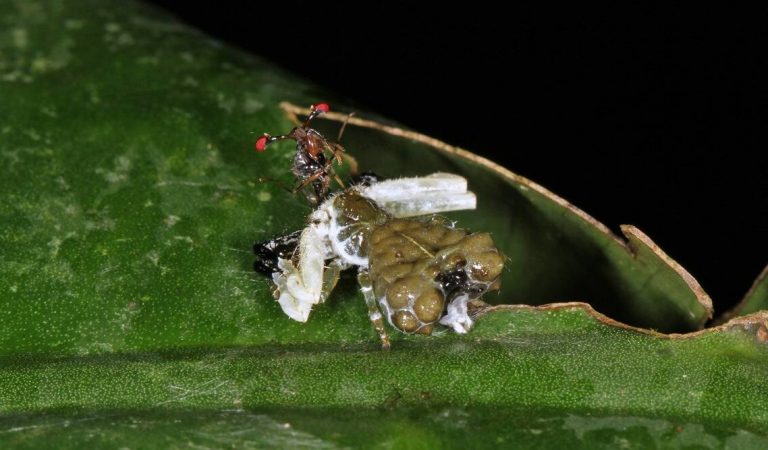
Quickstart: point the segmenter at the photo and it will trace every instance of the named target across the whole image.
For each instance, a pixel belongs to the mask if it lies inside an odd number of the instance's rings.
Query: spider
[[[293,190],[294,193],[303,190],[308,200],[315,207],[326,198],[329,192],[331,178],[335,179],[339,185],[343,187],[343,183],[335,173],[332,166],[334,160],[341,164],[344,149],[339,143],[329,141],[318,132],[310,127],[311,121],[322,113],[327,113],[331,109],[327,103],[319,103],[311,106],[310,113],[304,122],[299,126],[293,128],[288,134],[275,136],[264,133],[256,142],[255,147],[258,152],[264,152],[267,146],[279,140],[292,139],[297,142],[296,150],[291,171],[299,181],[299,185]],[[337,140],[340,140],[344,127],[342,127]],[[325,152],[330,152],[331,157],[326,157]],[[309,185],[313,186],[311,190],[306,189]]]
[[[365,174],[359,182],[326,197],[309,216],[305,229],[255,245],[255,270],[270,275],[275,287],[273,294],[286,316],[300,322],[306,322],[314,305],[324,302],[332,292],[343,270],[356,267],[358,281],[368,309],[368,315],[385,349],[391,347],[384,321],[403,333],[431,334],[438,324],[451,328],[458,333],[467,333],[473,324],[466,305],[488,291],[499,288],[505,257],[494,245],[489,233],[474,233],[458,228],[437,214],[448,211],[474,209],[476,205],[475,195],[467,189],[467,179],[454,174],[436,173],[428,176],[385,180]]]

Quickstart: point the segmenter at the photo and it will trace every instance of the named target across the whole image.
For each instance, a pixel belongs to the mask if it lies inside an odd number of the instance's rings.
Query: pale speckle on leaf
[[[232,113],[236,104],[235,99],[227,97],[224,93],[218,93],[216,97],[218,106],[222,109],[228,113]]]
[[[248,114],[252,114],[259,111],[263,109],[265,105],[262,101],[258,99],[258,97],[252,94],[246,94],[246,95],[243,101],[243,109],[244,113]]]
[[[60,247],[63,241],[57,237],[53,237],[47,244],[50,249],[50,256],[51,258],[55,258],[58,254],[60,249]]]
[[[14,28],[11,32],[12,37],[13,45],[19,49],[25,49],[29,42],[27,30],[22,28]]]
[[[195,87],[199,86],[199,82],[194,78],[190,76],[188,76],[183,79],[181,84],[184,86]]]
[[[156,66],[160,64],[160,59],[156,56],[144,56],[136,59],[136,64],[147,65]]]
[[[105,24],[105,31],[109,33],[115,33],[120,32],[121,28],[120,24],[112,22]]]
[[[134,43],[134,39],[130,34],[126,33],[121,33],[117,38],[115,41],[116,44],[120,46],[126,46],[130,45]]]
[[[153,265],[157,266],[159,265],[160,255],[156,250],[152,250],[146,254],[146,257],[151,261]]]
[[[33,129],[28,129],[30,130],[25,130],[24,132],[28,137],[34,141],[39,141],[41,138],[40,134],[35,130]]]
[[[93,85],[89,85],[86,89],[87,90],[89,99],[91,103],[95,104],[99,104],[101,100],[100,98],[100,94],[97,88]]]
[[[180,217],[171,214],[171,215],[166,216],[164,220],[164,224],[168,227],[172,227],[181,220]]]
[[[40,112],[45,115],[49,117],[55,118],[59,117],[54,106],[47,107],[43,106],[45,107],[41,107]]]
[[[89,231],[111,231],[115,229],[116,224],[114,220],[109,217],[103,216],[96,220],[85,220],[85,229]]]
[[[82,28],[85,24],[85,20],[73,19],[69,19],[64,22],[65,29],[66,28],[70,30],[78,30]]]
[[[174,236],[173,239],[177,241],[181,241],[185,242],[190,245],[189,246],[190,251],[194,246],[194,240],[189,236]]]
[[[111,171],[103,168],[98,168],[94,171],[98,174],[102,175],[105,180],[113,184],[125,181],[128,179],[128,174],[132,165],[131,161],[126,155],[121,155],[114,159],[114,170]]]

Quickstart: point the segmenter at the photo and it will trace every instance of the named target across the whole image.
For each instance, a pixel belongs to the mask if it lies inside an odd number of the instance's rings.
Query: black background
[[[740,12],[664,6],[658,9],[625,3],[605,10],[562,9],[554,6],[487,5],[437,6],[417,11],[407,4],[364,4],[364,8],[329,2],[218,2],[181,4],[166,0],[153,1],[214,37],[262,56],[299,75],[354,100],[361,109],[376,111],[421,132],[487,156],[558,193],[613,229],[626,222],[638,226],[700,281],[720,312],[740,299],[768,260],[768,170],[762,161],[767,150],[766,77],[761,65],[768,55],[765,24],[751,11]]]

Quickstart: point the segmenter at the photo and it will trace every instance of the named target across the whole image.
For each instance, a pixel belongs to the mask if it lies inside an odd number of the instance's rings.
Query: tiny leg
[[[339,131],[336,141],[339,142],[341,141],[345,130],[348,123],[350,119],[355,113],[353,112],[348,114],[343,123]]]
[[[293,193],[297,193],[303,189],[311,183],[312,183],[325,174],[323,170],[318,170],[311,175],[305,179],[295,188],[294,187]]]
[[[371,280],[368,271],[361,268],[358,272],[358,281],[361,287],[369,312],[369,317],[374,327],[378,333],[382,344],[382,349],[386,350],[390,348],[390,343],[388,335],[384,327],[383,317],[380,311],[376,301]]]
[[[316,206],[323,202],[327,196],[330,180],[326,178],[322,178],[327,175],[323,170],[319,170],[303,180],[294,190],[294,194],[302,190],[306,187],[311,184],[314,191],[314,196],[312,193],[305,191],[305,194],[310,202],[315,206]]]
[[[335,287],[340,277],[340,273],[344,268],[336,259],[326,266],[323,275],[323,280],[321,292],[320,302],[324,302],[329,296]]]
[[[338,175],[334,173],[334,175],[333,175],[335,180],[339,185],[341,188],[345,188],[345,185]]]

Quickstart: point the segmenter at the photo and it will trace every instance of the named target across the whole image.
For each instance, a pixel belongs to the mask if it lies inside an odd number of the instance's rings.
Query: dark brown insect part
[[[333,170],[333,162],[341,163],[344,148],[338,143],[329,141],[317,131],[310,127],[312,120],[321,114],[327,112],[331,109],[327,103],[319,103],[311,106],[311,111],[302,125],[294,128],[287,134],[276,136],[272,136],[266,133],[257,139],[255,146],[256,151],[261,152],[265,151],[267,146],[277,141],[291,139],[296,141],[296,152],[292,166],[292,172],[299,183],[294,192],[303,191],[310,202],[314,207],[327,198],[330,188],[331,180],[334,179],[343,188],[343,183]],[[312,189],[306,189],[309,185]]]

